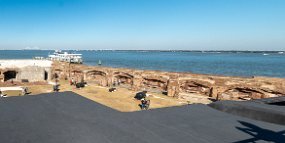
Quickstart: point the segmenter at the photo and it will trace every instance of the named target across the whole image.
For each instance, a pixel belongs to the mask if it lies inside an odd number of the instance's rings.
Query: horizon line
[[[156,50],[147,49],[149,50],[139,49],[0,49],[0,51],[11,50],[11,51],[15,50],[22,50],[27,51],[31,50],[38,51],[52,51],[56,50],[69,51],[177,51],[184,52],[182,51],[189,52],[285,52],[285,50],[185,50],[177,49],[173,50],[171,49],[165,50],[154,49]]]

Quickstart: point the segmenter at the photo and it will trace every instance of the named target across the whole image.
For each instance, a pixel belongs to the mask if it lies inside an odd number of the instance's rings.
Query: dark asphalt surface
[[[282,125],[285,125],[285,106],[270,105],[270,103],[273,103],[283,101],[285,98],[283,97],[277,97],[279,98],[273,97],[275,98],[268,98],[260,100],[254,100],[239,102],[241,101],[220,101],[212,103],[208,106],[210,106],[218,110],[236,115],[245,117],[253,119]]]
[[[0,142],[7,143],[191,143],[220,143],[224,142],[228,143],[237,142],[244,143],[252,141],[261,142],[270,142],[285,143],[285,126],[245,118],[225,113],[200,104],[143,111],[127,113],[122,113],[87,99],[71,92],[60,93],[44,94],[36,96],[12,97],[0,99]]]

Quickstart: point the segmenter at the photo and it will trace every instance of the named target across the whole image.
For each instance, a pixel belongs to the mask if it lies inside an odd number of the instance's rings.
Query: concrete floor
[[[71,92],[44,94],[33,96],[27,96],[3,98],[0,99],[0,140],[4,143],[188,143],[190,142],[197,143],[246,142],[254,141],[259,142],[268,142],[285,143],[285,126],[249,119],[225,113],[200,104],[166,108],[134,112],[120,112],[97,103]]]

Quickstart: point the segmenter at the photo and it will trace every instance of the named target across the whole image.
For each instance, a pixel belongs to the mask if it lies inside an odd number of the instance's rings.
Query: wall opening
[[[85,79],[83,79],[84,76],[82,71],[78,70],[73,70],[71,73],[71,77],[75,80],[79,82]]]
[[[127,88],[130,88],[133,84],[133,76],[127,73],[121,72],[115,72],[114,75],[113,82],[113,86],[119,86]]]
[[[260,91],[253,89],[245,87],[237,87],[229,89],[224,92],[223,92],[218,95],[219,97],[219,99],[228,100],[244,99],[248,100],[246,99],[259,99],[264,98],[264,93],[263,93]]]
[[[54,77],[55,79],[59,78],[59,77],[58,73],[54,73]]]
[[[17,72],[12,70],[13,71],[8,71],[4,72],[4,81],[12,80],[16,78]]]
[[[54,79],[62,78],[64,74],[62,70],[60,69],[55,69],[54,72],[55,73],[51,76],[53,80]]]
[[[159,78],[150,77],[152,78],[143,78],[143,83],[142,81],[143,87],[144,89],[151,92],[162,93],[164,93],[164,95],[167,91],[167,79],[161,78],[157,77]]]
[[[97,84],[98,85],[105,86],[107,85],[107,81],[106,77],[107,75],[106,73],[101,71],[94,70],[92,71],[87,72],[86,77],[86,81]]]
[[[180,84],[180,91],[183,93],[192,93],[201,95],[210,96],[211,94],[211,87],[209,87],[209,85],[205,83],[197,81],[193,81],[187,80],[185,81],[181,81]]]
[[[44,73],[44,80],[48,80],[48,72],[46,70]]]

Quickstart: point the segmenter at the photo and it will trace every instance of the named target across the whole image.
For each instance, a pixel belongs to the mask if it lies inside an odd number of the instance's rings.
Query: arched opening
[[[211,92],[211,87],[208,85],[210,84],[204,83],[200,81],[184,80],[186,81],[181,81],[180,84],[180,89],[181,93],[188,93],[201,95],[210,96]]]
[[[76,81],[76,82],[80,82],[85,80],[84,77],[83,72],[82,71],[77,69],[78,70],[72,70],[71,73],[70,78]]]
[[[147,90],[153,92],[161,93],[165,93],[167,90],[167,79],[159,77],[144,77],[143,80],[143,87]]]
[[[48,80],[48,72],[46,70],[44,73],[44,80]]]
[[[120,86],[124,87],[129,88],[133,85],[133,76],[127,73],[121,72],[115,72],[114,75],[113,82],[113,86]]]
[[[60,69],[55,69],[52,75],[52,79],[57,79],[63,77],[63,75],[64,75],[62,70]]]
[[[4,81],[12,80],[16,78],[17,72],[12,70],[10,71],[8,71],[4,72]]]
[[[52,76],[56,79],[60,77],[59,76],[58,73],[54,73],[54,76]]]
[[[90,83],[94,83],[98,85],[105,86],[107,85],[107,81],[106,76],[107,74],[106,73],[102,71],[93,70],[88,72],[87,71],[86,77],[86,81],[88,81]]]
[[[231,88],[225,91],[218,94],[218,99],[221,100],[237,100],[242,99],[240,100],[259,99],[264,98],[264,96],[265,96],[263,92],[262,92],[257,89],[250,88],[246,87],[233,87],[235,88]]]
[[[71,72],[71,77],[73,77],[77,79],[81,79],[83,76],[83,72],[79,70],[74,70],[72,71]]]

